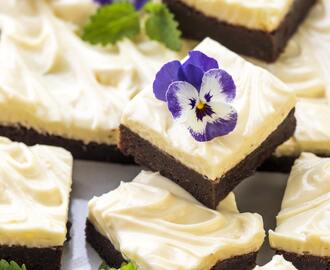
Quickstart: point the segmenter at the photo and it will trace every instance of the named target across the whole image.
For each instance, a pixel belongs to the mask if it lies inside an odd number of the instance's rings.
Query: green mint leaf
[[[175,51],[179,51],[182,45],[181,42],[181,33],[178,29],[178,23],[175,21],[174,16],[165,5],[161,3],[157,3],[149,2],[144,7],[144,9],[149,15],[145,25],[146,33],[150,39],[159,41],[160,42],[170,49]]]
[[[110,267],[104,262],[102,262],[98,269],[99,270],[117,270],[117,269]]]
[[[140,33],[140,28],[139,13],[135,9],[133,3],[123,2],[118,2],[110,5],[106,5],[101,7],[97,10],[96,14],[92,16],[88,24],[83,29],[82,39],[89,42],[93,44],[99,44],[106,45],[110,43],[113,44],[125,37],[129,37],[130,38]]]
[[[120,269],[121,270],[137,270],[137,268],[133,263],[129,263],[127,264],[123,264]]]
[[[8,261],[2,259],[1,261],[0,259],[0,270],[27,270],[24,264],[21,266],[19,266],[16,262],[12,261],[8,262]]]
[[[99,266],[98,270],[137,270],[137,267],[132,263],[123,263],[120,268],[121,269],[115,269],[117,268],[109,267],[105,262],[101,262],[103,263]],[[0,270],[2,270],[1,267]]]

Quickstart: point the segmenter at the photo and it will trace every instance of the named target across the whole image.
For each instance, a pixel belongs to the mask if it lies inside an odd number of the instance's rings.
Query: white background
[[[84,231],[87,212],[87,202],[94,196],[98,196],[118,187],[120,181],[130,181],[138,174],[141,168],[134,166],[126,166],[106,163],[79,161],[75,161],[74,169],[71,214],[70,220],[73,224],[71,231],[71,241],[66,244],[63,260],[63,270],[97,270],[101,260],[96,253],[85,241],[85,236]],[[286,182],[288,176],[283,174],[258,173],[244,181],[235,191],[236,197],[240,211],[257,212],[263,216],[266,231],[275,226],[275,217],[279,210]],[[263,264],[270,260],[273,254],[268,246],[266,237],[264,246],[259,256],[259,264]]]

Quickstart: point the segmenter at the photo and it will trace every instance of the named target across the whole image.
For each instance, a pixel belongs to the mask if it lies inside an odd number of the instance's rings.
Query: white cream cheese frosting
[[[0,238],[0,245],[36,247],[49,247],[62,246],[66,240],[67,230],[69,199],[72,181],[72,166],[73,160],[71,154],[65,150],[61,148],[39,145],[29,147],[21,143],[13,142],[6,138],[0,136]]]
[[[237,164],[260,145],[283,121],[295,105],[296,99],[286,85],[265,70],[253,65],[216,42],[210,39],[205,39],[196,49],[217,60],[220,67],[228,72],[233,78],[236,84],[236,97],[232,104],[238,113],[238,121],[235,130],[226,136],[219,137],[211,141],[201,143],[194,140],[187,129],[181,124],[173,120],[166,103],[158,100],[154,96],[152,90],[148,87],[134,98],[126,108],[122,118],[122,124],[163,151],[172,156],[183,164],[206,176],[212,180],[216,180]]]
[[[247,28],[271,32],[277,29],[280,25],[293,6],[294,0],[221,0],[180,0],[184,3],[207,16],[216,18],[217,19],[235,25],[247,27]]]
[[[275,153],[276,156],[298,156],[302,152],[311,152],[324,155],[330,155],[330,122],[329,118],[330,114],[330,107],[325,99],[314,99],[300,98],[296,105],[296,111],[297,127],[293,137],[288,141],[278,147]]]
[[[319,0],[297,32],[291,40],[281,57],[275,63],[267,64],[257,60],[249,59],[254,63],[267,69],[288,85],[293,92],[302,98],[298,100],[296,108],[297,128],[294,137],[279,147],[276,151],[275,156],[299,156],[300,153],[305,151],[328,155],[330,154],[330,128],[328,116],[330,115],[330,63],[325,59],[330,59],[330,18],[330,1],[326,0]]]
[[[272,261],[262,267],[258,266],[253,270],[297,270],[293,265],[293,264],[287,261],[282,257],[284,256],[275,255],[272,260]]]
[[[330,27],[330,0],[319,0],[297,32],[289,42],[284,52],[276,62],[271,64],[267,64],[257,60],[250,60],[253,62],[266,68],[283,81],[288,84],[291,89],[299,96],[306,97],[323,97],[326,91],[330,96],[330,63],[324,59],[330,59]]]
[[[140,37],[134,42],[127,39],[120,42],[115,46],[103,47],[93,46],[81,40],[77,33],[79,28],[96,9],[95,2],[85,0],[81,1],[73,0],[66,1],[28,0],[12,0],[0,2],[0,26],[1,30],[0,51],[0,124],[14,125],[19,124],[25,127],[32,128],[40,132],[84,141],[111,144],[117,144],[119,123],[123,108],[128,102],[130,98],[151,82],[161,65],[171,59],[179,58],[179,54],[169,50],[159,43]]]
[[[330,165],[330,158],[321,158],[309,153],[303,153],[299,159],[297,159],[291,172],[283,200],[281,210],[277,217],[277,226],[275,231],[270,231],[270,244],[272,248],[279,250],[300,254],[319,256],[330,256]]]
[[[230,194],[226,199],[219,204],[218,210],[211,210],[202,205],[188,193],[180,187],[157,173],[142,172],[130,183],[121,183],[117,189],[99,197],[94,197],[89,203],[89,220],[99,232],[109,239],[116,249],[122,253],[125,258],[135,263],[140,270],[151,270],[155,269],[168,270],[188,269],[193,270],[207,270],[212,268],[217,262],[234,256],[238,256],[258,251],[263,242],[264,236],[263,222],[260,215],[248,213],[239,213],[237,209],[234,195]]]

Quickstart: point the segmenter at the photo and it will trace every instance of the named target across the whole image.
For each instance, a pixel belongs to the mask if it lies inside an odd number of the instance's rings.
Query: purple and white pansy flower
[[[235,98],[236,94],[236,87],[232,77],[226,71],[219,68],[218,62],[199,51],[190,51],[188,60],[182,64],[178,61],[173,61],[165,64],[157,74],[153,86],[154,95],[158,99],[167,103],[168,108],[174,119],[186,126],[195,140],[201,142],[209,141],[217,137],[226,135],[233,131],[236,127],[238,115],[235,109],[231,104]]]

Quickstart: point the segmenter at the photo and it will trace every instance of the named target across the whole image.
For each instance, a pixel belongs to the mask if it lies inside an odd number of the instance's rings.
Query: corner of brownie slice
[[[324,225],[329,224],[330,215],[327,213],[330,205],[330,158],[326,158],[318,157],[311,153],[303,153],[295,162],[288,180],[288,183],[282,203],[282,208],[277,217],[277,225],[274,231],[270,231],[269,237],[270,245],[277,253],[284,256],[284,258],[292,262],[295,267],[300,270],[328,270],[330,265],[330,245],[328,239],[330,232],[329,227]]]
[[[42,145],[28,146],[22,143],[13,142],[4,137],[0,137],[0,157],[1,163],[0,172],[2,176],[0,180],[0,187],[2,191],[2,195],[0,203],[2,210],[0,224],[1,235],[0,240],[0,258],[9,261],[14,261],[20,265],[24,264],[28,270],[60,270],[63,247],[69,233],[69,224],[68,217],[70,196],[72,181],[72,175],[73,159],[70,153],[61,148]]]
[[[268,0],[260,1],[256,6],[254,2],[243,0],[234,3],[229,1],[204,1],[182,0],[163,0],[174,14],[177,21],[184,36],[191,39],[201,40],[207,37],[211,37],[237,53],[269,62],[274,62],[279,56],[286,46],[290,39],[307,16],[311,8],[318,1],[314,0],[291,0],[272,2]]]
[[[94,197],[88,204],[88,217],[86,225],[86,239],[108,265],[112,267],[119,267],[123,261],[130,261],[140,269],[156,269],[160,264],[165,269],[245,270],[251,270],[255,267],[257,254],[263,243],[265,235],[262,218],[259,214],[245,213],[239,213],[233,192],[221,202],[216,210],[208,209],[192,197],[189,193],[173,182],[157,173],[143,171],[131,182],[122,182],[118,188],[99,197]]]
[[[188,191],[197,199],[208,207],[214,208],[243,180],[252,175],[265,159],[271,156],[275,149],[293,135],[296,125],[296,120],[294,114],[296,99],[294,95],[287,86],[267,71],[250,63],[212,39],[204,39],[182,63],[176,62],[171,62],[165,65],[157,75],[152,89],[146,88],[131,101],[125,110],[121,120],[119,146],[123,153],[133,156],[136,162],[154,171],[158,171]],[[167,86],[164,71],[168,68],[180,68],[184,70],[190,65],[203,66],[204,62],[208,63],[203,76],[200,83],[188,82],[175,82]],[[167,101],[162,93],[167,89],[171,95]],[[180,94],[176,101],[176,92]],[[222,113],[229,113],[223,117]],[[181,102],[180,106],[174,107]],[[204,93],[203,97],[198,95]]]

